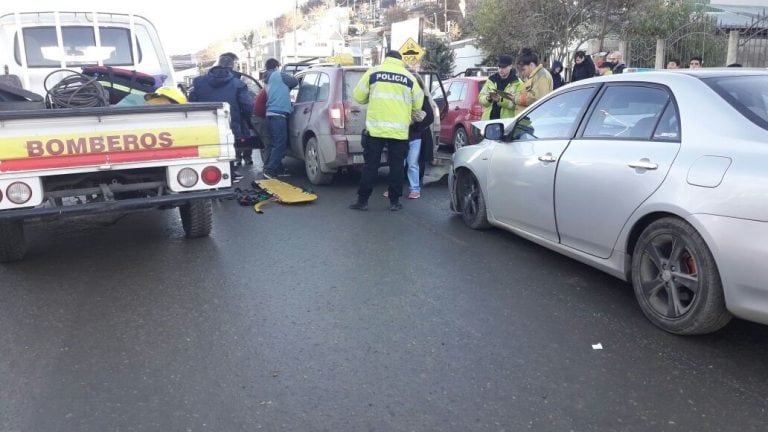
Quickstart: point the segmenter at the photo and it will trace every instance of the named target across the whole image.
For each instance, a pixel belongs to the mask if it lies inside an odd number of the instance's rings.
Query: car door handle
[[[653,163],[647,158],[640,159],[642,160],[632,162],[628,162],[628,166],[635,169],[654,170],[658,169],[658,164]]]
[[[545,154],[547,155],[539,156],[538,159],[539,161],[547,163],[556,162],[557,159],[550,153]]]

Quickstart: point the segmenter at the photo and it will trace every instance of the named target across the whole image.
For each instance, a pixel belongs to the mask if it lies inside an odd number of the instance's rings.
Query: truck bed
[[[46,170],[73,172],[77,171],[117,169],[122,165],[134,165],[138,163],[144,166],[167,165],[170,160],[193,158],[223,160],[231,157],[233,139],[229,127],[229,106],[222,103],[191,103],[178,105],[161,105],[134,107],[109,107],[70,109],[55,109],[0,112],[0,175]]]

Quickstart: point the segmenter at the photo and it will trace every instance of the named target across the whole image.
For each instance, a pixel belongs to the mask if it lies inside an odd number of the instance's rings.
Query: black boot
[[[368,205],[367,201],[363,201],[359,199],[354,203],[348,206],[349,209],[364,211],[368,211]]]

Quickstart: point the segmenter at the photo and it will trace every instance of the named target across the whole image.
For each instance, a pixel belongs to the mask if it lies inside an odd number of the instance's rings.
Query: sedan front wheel
[[[481,189],[478,181],[472,173],[464,171],[460,173],[457,182],[457,197],[458,209],[465,224],[473,229],[487,229],[491,226],[487,218],[487,211],[485,198]]]
[[[686,335],[711,333],[721,328],[729,322],[731,315],[726,309],[721,280],[714,258],[700,234],[689,224],[678,218],[664,218],[651,223],[641,234],[634,249],[631,268],[633,288],[641,309],[648,319],[659,327],[671,333]]]

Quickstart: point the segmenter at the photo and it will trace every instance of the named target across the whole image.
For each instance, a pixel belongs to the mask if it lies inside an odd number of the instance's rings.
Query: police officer
[[[367,71],[360,80],[353,92],[353,97],[358,103],[367,104],[366,129],[362,136],[365,162],[359,186],[357,201],[348,207],[352,210],[367,210],[369,198],[373,191],[373,185],[376,179],[383,149],[387,147],[389,168],[388,183],[388,195],[390,202],[390,210],[395,212],[403,208],[399,200],[402,194],[404,173],[404,162],[408,149],[409,128],[413,117],[419,117],[424,96],[423,90],[419,86],[414,77],[406,70],[400,52],[393,50],[388,52],[382,64]]]

